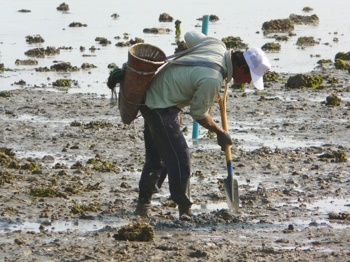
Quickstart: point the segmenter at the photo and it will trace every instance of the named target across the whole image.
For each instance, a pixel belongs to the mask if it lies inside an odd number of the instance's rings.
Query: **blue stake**
[[[208,29],[209,21],[209,17],[208,15],[204,15],[202,19],[202,32],[203,34],[208,35]]]
[[[202,18],[202,33],[206,35],[208,35],[209,15],[204,15]],[[199,131],[199,125],[197,121],[195,119],[193,122],[192,138],[195,139],[199,138],[198,137]]]

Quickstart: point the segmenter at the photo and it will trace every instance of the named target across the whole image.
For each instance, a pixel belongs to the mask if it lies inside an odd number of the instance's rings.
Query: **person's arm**
[[[218,144],[221,148],[222,151],[226,151],[225,150],[228,145],[232,145],[232,140],[229,134],[218,125],[212,118],[209,114],[205,117],[205,118],[200,120],[196,120],[200,125],[209,130],[216,133],[217,137]]]
[[[210,131],[215,132],[217,136],[217,141],[220,146],[222,151],[224,151],[228,145],[232,145],[232,140],[229,134],[216,123],[209,114],[209,109],[215,100],[219,92],[221,85],[221,81],[215,78],[208,78],[201,82],[201,83],[194,94],[191,105],[190,109],[190,113],[193,118],[202,126]]]
[[[209,114],[205,117],[205,118],[200,120],[196,120],[199,124],[210,131],[215,132],[217,134],[223,133],[224,131],[212,118]]]

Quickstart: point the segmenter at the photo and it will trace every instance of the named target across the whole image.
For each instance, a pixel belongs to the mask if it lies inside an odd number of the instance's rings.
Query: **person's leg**
[[[150,132],[149,125],[145,122],[144,132],[145,152],[145,163],[143,167],[139,184],[139,188],[150,193],[155,193],[159,192],[158,184],[157,183],[159,176],[159,171],[163,167],[160,156],[157,150],[155,142]]]
[[[139,183],[139,193],[138,202],[135,213],[137,215],[143,216],[147,216],[149,212],[151,205],[151,198],[153,193],[159,192],[158,184],[157,183],[159,174],[158,170],[161,169],[161,163],[160,158],[151,134],[147,123],[145,120],[144,129],[145,153],[145,163],[142,171],[141,176]]]
[[[148,125],[158,152],[164,162],[168,172],[169,186],[172,200],[179,206],[180,216],[184,213],[189,214],[191,205],[189,190],[190,166],[190,160],[189,149],[180,127],[179,114],[180,110],[175,107],[171,108],[152,110],[150,114],[145,114],[144,116]]]

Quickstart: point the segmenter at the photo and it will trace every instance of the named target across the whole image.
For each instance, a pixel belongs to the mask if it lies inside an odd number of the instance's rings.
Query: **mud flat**
[[[144,158],[142,117],[129,126],[122,125],[117,108],[111,108],[109,98],[93,94],[75,94],[48,91],[41,88],[25,88],[1,93],[0,102],[1,115],[0,210],[0,260],[5,261],[296,261],[350,261],[350,192],[350,165],[348,159],[350,154],[349,117],[350,109],[349,74],[346,70],[321,69],[315,73],[326,79],[318,88],[285,88],[289,75],[280,75],[277,81],[268,82],[264,92],[231,90],[228,102],[229,127],[236,144],[232,149],[234,170],[239,183],[240,197],[240,213],[232,213],[227,208],[221,180],[226,176],[224,155],[216,144],[216,139],[201,128],[198,141],[191,141],[192,121],[186,111],[182,115],[182,121],[191,151],[193,164],[191,182],[194,218],[188,221],[179,220],[176,206],[170,201],[167,181],[159,194],[153,196],[152,217],[143,220],[133,215],[138,191],[138,181]],[[151,241],[134,241],[116,240],[115,236],[122,227],[145,224],[153,233]],[[327,105],[327,97],[333,95],[338,98],[338,105]],[[219,122],[218,106],[214,105],[212,113]]]

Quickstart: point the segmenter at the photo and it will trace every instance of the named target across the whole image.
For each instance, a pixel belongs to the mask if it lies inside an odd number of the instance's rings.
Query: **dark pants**
[[[180,206],[191,206],[189,191],[190,165],[190,158],[189,149],[184,136],[180,128],[180,123],[179,114],[181,110],[177,107],[173,107],[162,109],[151,110],[144,106],[141,111],[145,121],[144,131],[144,135],[146,154],[146,158],[139,184],[140,192],[139,201],[144,195],[148,203],[153,192],[157,192],[158,187],[160,187],[166,176],[168,172],[168,176],[171,199]]]

